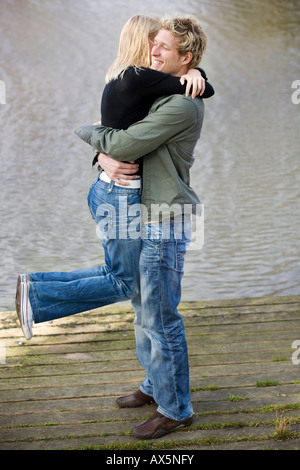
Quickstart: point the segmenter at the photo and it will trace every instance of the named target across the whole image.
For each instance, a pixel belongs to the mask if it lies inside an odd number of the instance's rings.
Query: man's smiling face
[[[176,76],[180,76],[187,72],[187,65],[189,61],[187,55],[192,53],[188,53],[184,56],[179,54],[178,49],[178,40],[169,30],[161,29],[158,33],[154,40],[151,53],[151,59],[152,61],[151,68],[168,74]]]

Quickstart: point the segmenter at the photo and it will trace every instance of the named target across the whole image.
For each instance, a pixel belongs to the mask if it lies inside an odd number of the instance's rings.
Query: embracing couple
[[[193,152],[200,135],[204,112],[203,98],[213,96],[214,90],[208,82],[204,71],[198,67],[206,46],[206,35],[193,17],[174,17],[161,20],[143,15],[135,15],[126,23],[121,33],[118,54],[107,73],[106,83],[101,102],[101,123],[80,127],[74,132],[95,150],[94,164],[98,162],[99,172],[88,193],[88,203],[105,253],[105,265],[68,272],[42,272],[19,275],[17,283],[16,307],[24,335],[29,340],[32,336],[33,324],[63,317],[121,301],[131,299],[135,314],[134,322],[137,357],[146,374],[144,381],[135,392],[117,399],[119,407],[135,407],[155,402],[158,409],[151,417],[133,429],[133,435],[141,439],[158,438],[181,426],[189,426],[192,421],[193,411],[190,399],[188,353],[183,320],[177,309],[180,302],[185,253],[191,237],[191,213],[196,213],[200,201],[190,185],[190,170],[194,160]],[[144,208],[140,213],[140,236],[129,231],[134,215],[127,208],[135,207],[135,212],[139,206]],[[153,204],[161,209],[153,215]],[[126,218],[124,214],[124,199],[126,203]],[[126,237],[120,235],[125,229]]]

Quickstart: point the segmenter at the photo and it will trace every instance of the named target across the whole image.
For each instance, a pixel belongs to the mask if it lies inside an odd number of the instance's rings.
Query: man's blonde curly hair
[[[189,64],[189,68],[194,68],[198,66],[206,49],[207,42],[207,38],[202,28],[199,24],[196,18],[192,16],[180,17],[176,15],[172,17],[168,16],[162,19],[161,28],[170,31],[178,40],[178,51],[180,55],[184,55],[188,52],[192,52],[193,58]]]

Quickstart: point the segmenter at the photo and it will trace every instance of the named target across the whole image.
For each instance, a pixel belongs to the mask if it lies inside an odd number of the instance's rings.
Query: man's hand
[[[136,174],[139,168],[139,165],[133,162],[131,163],[125,163],[114,160],[106,154],[100,153],[98,156],[98,162],[102,169],[103,168],[107,176],[114,182],[123,186],[128,186],[130,183],[122,180],[134,180],[138,178]]]
[[[195,69],[190,69],[187,73],[187,74],[181,76],[180,81],[183,86],[185,82],[187,82],[186,89],[186,96],[190,95],[191,87],[193,87],[192,97],[193,99],[197,96],[200,95],[200,96],[204,93],[205,89],[205,80],[202,76],[199,70]]]

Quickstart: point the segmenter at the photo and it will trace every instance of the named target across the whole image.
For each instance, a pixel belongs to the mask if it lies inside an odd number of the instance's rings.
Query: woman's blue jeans
[[[194,414],[190,400],[188,352],[183,320],[177,309],[181,296],[181,281],[183,276],[184,258],[187,246],[191,238],[191,224],[189,220],[182,224],[182,218],[169,221],[144,225],[140,263],[140,294],[131,301],[136,314],[134,323],[135,329],[137,356],[140,363],[145,370],[147,375],[139,389],[144,393],[153,397],[158,406],[158,411],[171,419],[178,421],[184,420]]]
[[[129,233],[135,219],[135,215],[139,209],[141,189],[122,188],[116,186],[113,182],[106,184],[97,177],[91,187],[87,198],[91,214],[97,225],[97,232],[104,248],[105,260],[105,265],[68,272],[41,272],[29,274],[30,284],[29,296],[35,323],[43,322],[59,318],[133,298],[139,292],[139,261],[141,244],[140,233],[138,237],[134,238],[134,233]]]
[[[183,275],[184,257],[190,238],[190,230],[189,223],[176,223],[176,219],[163,223],[146,224],[142,227],[142,239],[137,224],[140,200],[140,190],[116,187],[114,183],[106,184],[97,178],[92,185],[88,197],[88,203],[92,216],[97,224],[97,231],[103,245],[105,256],[105,265],[68,272],[43,272],[29,274],[30,284],[29,296],[35,323],[56,319],[121,301],[131,299],[136,314],[134,323],[135,329],[137,356],[140,363],[146,372],[146,377],[140,387],[141,391],[154,398],[158,406],[158,411],[170,418],[180,422],[193,414],[190,399],[188,353],[183,320],[177,309],[181,296],[181,282]]]

